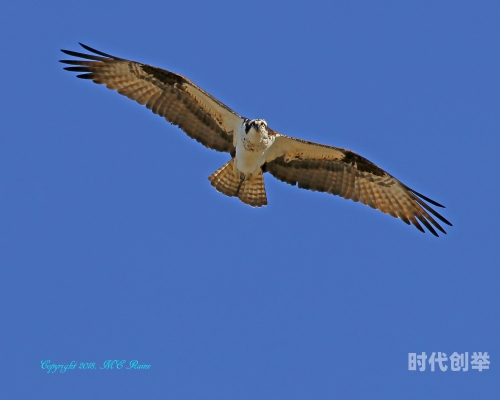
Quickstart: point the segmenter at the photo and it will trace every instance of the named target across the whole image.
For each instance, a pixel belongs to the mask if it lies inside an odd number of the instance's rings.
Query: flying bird
[[[438,203],[413,190],[373,163],[350,150],[311,142],[287,136],[271,129],[264,119],[249,119],[241,116],[183,76],[157,67],[116,57],[96,50],[80,43],[92,55],[66,50],[60,51],[77,59],[59,61],[72,66],[63,69],[79,73],[78,78],[89,79],[134,100],[183,130],[187,135],[209,148],[230,154],[231,159],[208,178],[215,189],[227,196],[237,197],[244,203],[254,207],[267,206],[267,199],[263,174],[267,172],[282,181],[300,188],[329,193],[370,206],[414,226],[424,233],[423,225],[434,235],[439,236],[434,228],[446,234],[436,219],[451,226],[449,222],[430,206],[444,207]]]

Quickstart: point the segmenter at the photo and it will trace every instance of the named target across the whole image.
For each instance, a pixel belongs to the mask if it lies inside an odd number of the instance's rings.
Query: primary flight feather
[[[451,226],[449,222],[426,203],[439,207],[443,206],[413,190],[365,158],[345,149],[310,142],[283,135],[269,128],[265,120],[242,117],[189,80],[181,75],[149,65],[115,57],[80,44],[93,55],[64,50],[65,54],[78,58],[60,61],[71,66],[65,70],[82,73],[76,76],[103,85],[141,104],[180,128],[189,136],[209,148],[230,154],[232,159],[209,177],[213,187],[225,195],[238,197],[241,201],[257,208],[267,204],[263,173],[268,172],[279,180],[301,188],[330,193],[368,205],[414,226],[424,233],[421,224],[437,237],[436,227],[440,232],[446,233],[436,219]]]

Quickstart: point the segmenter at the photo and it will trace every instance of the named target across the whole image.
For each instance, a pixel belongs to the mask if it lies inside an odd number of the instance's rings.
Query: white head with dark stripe
[[[265,120],[261,119],[252,119],[254,120],[249,120],[244,123],[244,133],[247,135],[251,135],[255,133],[256,133],[261,137],[267,137],[268,135],[268,128],[267,123]]]

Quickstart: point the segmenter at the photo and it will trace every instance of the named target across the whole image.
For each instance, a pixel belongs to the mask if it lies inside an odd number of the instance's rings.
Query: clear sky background
[[[498,163],[500,120],[500,4],[495,1],[336,1],[332,2],[220,1],[135,2],[5,1],[0,7],[2,63],[0,78],[0,237],[2,341],[0,382],[4,398],[323,399],[371,399],[494,398],[500,394],[499,198]],[[182,73],[243,116],[267,119],[271,128],[292,136],[350,149],[370,159],[409,186],[448,207],[441,213],[455,225],[438,238],[358,203],[289,186],[266,174],[269,207],[256,210],[215,191],[206,178],[228,160],[228,155],[208,150],[145,108],[101,86],[77,78],[62,69],[60,48],[80,51],[79,41],[105,52]],[[489,352],[490,370],[459,372],[408,371],[408,353]],[[76,370],[51,374],[41,368],[41,359],[58,364],[95,362],[98,368],[107,359],[134,360],[151,365],[151,370]]]

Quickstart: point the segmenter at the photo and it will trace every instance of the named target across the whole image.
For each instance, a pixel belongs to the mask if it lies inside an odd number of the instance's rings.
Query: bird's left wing
[[[112,56],[80,44],[83,48],[97,55],[87,54],[65,50],[61,51],[71,56],[81,58],[74,60],[62,60],[60,62],[76,66],[64,68],[69,71],[82,73],[76,77],[91,80],[96,83],[105,85],[110,89],[115,90],[151,110],[173,124],[178,126],[192,138],[209,148],[219,151],[233,153],[235,132],[241,125],[244,119],[225,105],[183,76],[152,66]]]
[[[448,221],[428,205],[426,201],[439,208],[443,206],[411,189],[373,163],[349,150],[305,141],[286,136],[273,131],[276,136],[275,142],[270,149],[264,169],[281,181],[309,190],[325,192],[368,205],[373,208],[398,218],[424,232],[418,220],[434,235],[438,236],[433,226],[442,232],[446,233],[432,215],[446,224],[451,225]]]

